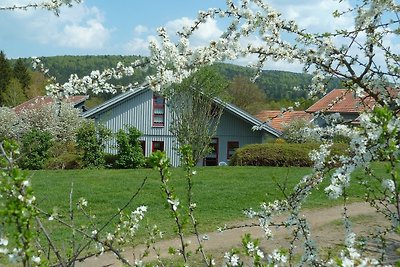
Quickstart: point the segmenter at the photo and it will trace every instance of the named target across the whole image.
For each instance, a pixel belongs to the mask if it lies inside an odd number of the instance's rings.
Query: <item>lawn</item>
[[[69,195],[73,184],[73,197],[75,204],[81,196],[87,199],[92,213],[96,215],[95,221],[99,225],[103,223],[115,213],[119,207],[122,207],[137,190],[145,177],[149,177],[143,189],[130,206],[130,210],[134,210],[138,205],[146,205],[149,209],[145,219],[150,225],[157,224],[168,236],[172,236],[173,222],[170,216],[161,193],[160,180],[158,173],[150,169],[140,169],[136,170],[82,170],[48,171],[34,171],[30,172],[32,184],[37,197],[39,206],[50,212],[56,207],[60,214],[67,214],[69,206]],[[272,201],[283,196],[276,185],[286,183],[288,188],[292,188],[303,175],[310,173],[310,168],[250,167],[205,167],[197,169],[197,174],[194,181],[194,198],[197,205],[196,213],[199,220],[201,231],[213,231],[226,223],[246,219],[242,214],[242,210],[250,207],[257,208],[262,201]],[[330,200],[325,196],[323,189],[330,181],[325,181],[321,187],[312,194],[306,204],[305,208],[325,207],[335,205],[340,202]],[[185,198],[185,181],[182,170],[178,168],[172,170],[173,176],[171,182],[182,202]],[[357,201],[363,198],[363,188],[354,181],[350,192],[350,201]],[[54,226],[50,226],[57,239],[65,239],[71,232]],[[384,175],[384,164],[376,164],[374,167],[379,174]],[[76,215],[77,225],[88,222],[83,218]]]

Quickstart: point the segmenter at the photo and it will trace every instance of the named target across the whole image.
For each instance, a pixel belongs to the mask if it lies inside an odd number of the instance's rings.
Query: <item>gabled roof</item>
[[[375,102],[371,97],[367,97],[363,98],[355,97],[352,91],[345,89],[334,89],[306,110],[306,112],[311,113],[319,112],[332,113],[359,113],[368,108],[372,108]]]
[[[283,125],[291,122],[298,119],[303,119],[310,120],[312,119],[312,115],[304,111],[290,111],[284,112],[277,110],[264,110],[255,115],[255,117],[261,121],[266,122],[274,128],[280,131],[284,130],[283,129]]]
[[[257,118],[244,111],[232,104],[230,104],[219,99],[214,99],[215,102],[223,106],[224,108],[245,121],[246,121],[254,126],[257,126],[258,128],[268,132],[276,136],[277,137],[281,136],[282,134],[280,131],[275,128],[274,128],[269,125],[264,123]]]
[[[214,100],[217,104],[221,105],[228,111],[232,113],[238,117],[254,126],[260,126],[260,129],[264,130],[278,137],[282,134],[277,130],[268,125],[264,124],[259,120],[253,116],[233,105],[225,102],[215,97]],[[82,114],[83,117],[88,118],[96,114],[97,113],[107,109],[118,103],[143,92],[151,89],[148,87],[137,87],[139,88],[132,89],[117,96]]]
[[[30,110],[38,108],[54,103],[54,98],[50,96],[38,96],[36,97],[31,99],[14,107],[13,110],[17,113],[18,113],[24,110]],[[90,97],[86,95],[77,95],[75,96],[71,96],[65,99],[65,102],[73,104],[74,107],[80,104],[85,101]]]

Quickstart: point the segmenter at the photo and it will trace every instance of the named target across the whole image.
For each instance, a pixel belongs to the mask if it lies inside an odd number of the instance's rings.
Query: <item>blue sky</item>
[[[9,58],[37,56],[72,55],[91,55],[104,54],[125,55],[133,54],[147,55],[148,40],[156,37],[156,28],[163,26],[173,32],[195,19],[199,10],[205,10],[211,7],[225,7],[225,0],[87,0],[71,8],[63,8],[59,18],[50,12],[41,10],[17,11],[19,12],[1,11],[0,22],[0,50],[4,51]],[[341,2],[330,0],[267,0],[270,4],[282,13],[287,18],[298,20],[301,26],[310,30],[319,32],[332,30],[336,26],[342,26],[351,23],[347,18],[333,21],[330,14],[337,8],[342,9],[349,6],[347,0]],[[217,38],[223,32],[223,24],[210,20],[195,36],[195,43],[199,45],[207,43],[213,38]],[[272,64],[269,69],[282,69],[300,71],[299,66],[277,62]],[[28,3],[34,0],[0,0],[0,6],[19,3]],[[248,62],[238,62],[243,65]]]

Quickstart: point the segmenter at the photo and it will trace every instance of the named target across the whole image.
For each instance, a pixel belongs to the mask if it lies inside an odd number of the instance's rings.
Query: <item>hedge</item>
[[[313,165],[312,161],[309,158],[309,153],[313,150],[319,148],[319,144],[315,143],[296,144],[290,143],[266,143],[264,144],[258,144],[248,145],[237,149],[230,161],[230,165],[253,166],[292,166],[309,167]],[[334,154],[344,153],[347,149],[347,144],[334,144],[332,148],[333,155]]]

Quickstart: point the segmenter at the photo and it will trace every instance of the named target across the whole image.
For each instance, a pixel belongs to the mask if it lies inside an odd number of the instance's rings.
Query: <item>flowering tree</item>
[[[15,139],[19,139],[27,132],[33,129],[49,132],[54,140],[55,141],[64,143],[75,140],[77,131],[84,121],[80,116],[80,111],[72,106],[70,103],[61,103],[57,104],[55,103],[31,109],[25,109],[17,113],[12,108],[2,107],[0,110],[0,136]]]
[[[338,19],[344,16],[352,16],[355,22],[346,28],[326,33],[312,33],[300,28],[295,21],[289,21],[262,0],[227,0],[225,9],[212,9],[200,12],[198,18],[191,27],[184,28],[178,34],[178,40],[174,43],[164,28],[159,29],[159,41],[150,43],[151,53],[150,57],[127,66],[120,64],[114,69],[93,72],[88,76],[80,78],[73,74],[69,81],[62,85],[54,83],[48,87],[49,93],[59,95],[85,93],[87,90],[113,92],[118,88],[108,82],[112,79],[131,74],[136,68],[151,65],[157,72],[147,78],[147,82],[154,90],[159,91],[174,83],[179,83],[202,66],[225,60],[233,60],[243,56],[257,56],[255,67],[260,70],[270,60],[298,61],[304,65],[304,71],[313,73],[312,84],[309,89],[311,95],[325,92],[326,77],[336,77],[344,80],[344,85],[358,97],[372,99],[374,107],[365,110],[359,118],[360,124],[356,129],[348,126],[333,117],[327,128],[319,129],[323,142],[319,151],[315,151],[310,155],[314,163],[313,173],[301,178],[292,194],[287,194],[285,199],[270,203],[263,203],[258,211],[248,210],[247,215],[259,218],[259,225],[264,229],[267,239],[272,237],[270,226],[284,227],[293,229],[293,241],[287,249],[287,256],[278,250],[267,251],[268,256],[260,250],[256,242],[247,236],[243,241],[246,256],[251,258],[254,266],[292,264],[298,259],[294,255],[295,241],[301,240],[304,245],[299,264],[304,265],[359,266],[372,265],[379,265],[380,261],[363,256],[356,248],[356,240],[347,213],[346,202],[352,173],[355,169],[364,168],[366,173],[363,178],[367,194],[367,200],[392,222],[391,231],[399,227],[400,217],[400,188],[398,174],[399,156],[399,130],[400,122],[397,114],[400,107],[400,98],[398,94],[399,72],[399,55],[391,44],[391,40],[398,40],[400,21],[398,17],[400,6],[392,0],[364,0],[345,10],[333,12],[333,16]],[[319,255],[306,219],[301,216],[301,206],[314,189],[325,179],[330,179],[330,185],[324,189],[329,198],[343,198],[343,217],[346,235],[344,244],[346,248],[334,259],[323,260]],[[219,39],[213,40],[207,46],[194,48],[190,47],[190,38],[200,25],[210,19],[227,20],[228,26]],[[332,140],[335,134],[339,134],[350,139],[350,146],[347,156],[329,157]],[[384,158],[388,164],[388,178],[375,177],[370,162]],[[243,264],[237,249],[225,253],[225,265],[230,266],[239,266]],[[275,215],[289,211],[289,216],[281,222],[275,221]],[[178,211],[178,204],[167,194],[169,203],[173,212]],[[263,43],[251,43],[248,38],[257,34]],[[381,186],[373,189],[368,181],[377,179]],[[160,173],[164,173],[163,169],[164,164],[158,164]],[[41,67],[40,62],[35,58],[35,64]],[[206,265],[213,265],[211,259]]]
[[[216,104],[218,100],[222,103],[228,83],[212,69],[203,68],[188,78],[178,85],[175,85],[167,89],[168,105],[172,112],[171,133],[176,136],[180,146],[191,145],[194,161],[198,162],[209,153],[209,146],[211,139],[216,133],[220,118],[223,112],[223,107],[221,103]]]

